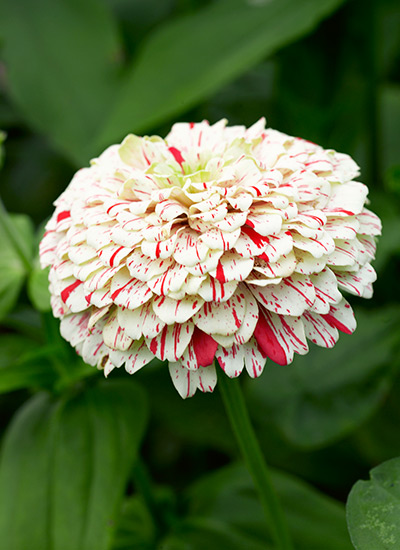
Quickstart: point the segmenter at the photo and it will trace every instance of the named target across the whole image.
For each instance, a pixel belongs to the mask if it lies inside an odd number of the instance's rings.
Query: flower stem
[[[218,384],[229,420],[248,469],[259,493],[266,517],[277,546],[278,550],[293,550],[291,539],[285,517],[271,480],[270,474],[253,429],[238,379],[229,379],[218,366]]]

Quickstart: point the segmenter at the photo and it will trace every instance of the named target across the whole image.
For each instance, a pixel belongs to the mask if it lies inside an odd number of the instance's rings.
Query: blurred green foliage
[[[0,208],[0,415],[4,436],[0,469],[0,537],[2,548],[15,550],[144,550],[148,549],[193,550],[205,548],[260,549],[273,547],[249,476],[234,462],[238,454],[218,395],[197,395],[184,403],[175,392],[164,364],[156,361],[133,378],[119,371],[105,384],[96,370],[84,365],[59,335],[58,322],[50,316],[46,274],[39,269],[36,247],[53,202],[69,182],[74,171],[128,132],[165,134],[173,121],[229,118],[229,123],[249,125],[265,115],[270,126],[352,155],[362,167],[362,180],[369,185],[372,208],[383,219],[383,235],[379,240],[374,298],[360,308],[355,298],[359,328],[353,337],[342,336],[334,350],[313,350],[286,369],[269,363],[260,380],[243,382],[253,419],[267,459],[281,470],[273,476],[298,550],[398,548],[398,528],[391,518],[398,515],[398,460],[394,459],[373,470],[371,482],[357,482],[349,497],[348,518],[351,541],[347,532],[343,504],[353,484],[377,464],[400,455],[398,432],[400,392],[399,358],[400,170],[400,6],[397,0],[134,0],[21,0],[4,0],[0,5],[0,128],[8,135],[3,159],[4,134],[0,132],[0,193],[5,206]],[[140,482],[133,466],[139,452],[154,477],[154,497],[139,492]]]

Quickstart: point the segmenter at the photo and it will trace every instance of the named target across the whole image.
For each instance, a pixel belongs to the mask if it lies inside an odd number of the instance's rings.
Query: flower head
[[[182,397],[192,396],[196,390],[212,391],[216,383],[214,358],[229,377],[239,376],[244,367],[252,378],[261,374],[267,357],[282,365],[292,362],[294,353],[306,354],[309,340],[328,349],[336,343],[340,331],[351,334],[357,326],[352,310],[341,291],[368,298],[372,295],[372,283],[377,276],[370,264],[375,252],[375,236],[381,233],[380,219],[364,207],[368,190],[364,184],[354,181],[360,169],[349,156],[324,149],[312,143],[266,128],[263,118],[249,129],[241,126],[227,127],[225,119],[211,126],[206,122],[174,125],[167,138],[128,136],[121,145],[110,146],[89,168],[80,169],[59,199],[40,246],[42,266],[51,266],[49,278],[53,313],[61,319],[61,332],[88,364],[104,369],[106,375],[116,367],[124,365],[128,373],[135,373],[155,357],[168,361],[172,380]]]

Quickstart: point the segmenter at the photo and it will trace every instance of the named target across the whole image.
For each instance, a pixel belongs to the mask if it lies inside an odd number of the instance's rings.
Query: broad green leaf
[[[29,0],[5,0],[0,7],[0,30],[4,46],[2,53],[7,69],[7,82],[11,96],[30,124],[44,134],[74,162],[79,164],[89,161],[85,151],[97,132],[114,94],[121,47],[115,22],[111,13],[101,0],[56,0],[37,0],[34,4]]]
[[[27,216],[21,215],[16,215],[10,216],[0,204],[0,240],[1,244],[0,263],[0,319],[6,315],[13,307],[17,299],[24,280],[30,268],[30,261],[33,251],[33,229],[31,221]]]
[[[37,342],[22,336],[14,334],[0,335],[0,347],[1,351],[0,360],[0,393],[5,393],[19,389],[39,386],[40,387],[47,387],[56,381],[57,375],[50,362],[51,355],[58,350],[53,346],[40,347]]]
[[[37,260],[34,260],[33,269],[28,280],[28,284],[27,289],[29,297],[32,303],[37,310],[45,312],[51,310],[50,300],[49,283],[48,278],[49,272],[49,268],[42,270]]]
[[[135,495],[125,500],[120,510],[116,532],[112,545],[112,550],[154,550],[156,547],[157,531],[154,520],[148,508],[140,495]]]
[[[205,477],[190,488],[187,495],[188,516],[184,525],[186,530],[190,532],[190,524],[194,522],[194,533],[198,533],[200,543],[200,527],[203,521],[208,535],[212,539],[217,535],[228,537],[229,532],[233,546],[219,546],[219,548],[250,548],[255,549],[270,548],[271,540],[263,511],[250,476],[242,465],[231,465]],[[332,499],[325,496],[310,486],[292,476],[273,470],[273,482],[284,508],[296,550],[321,550],[321,541],[324,541],[324,550],[350,550],[351,546],[346,527],[344,507]],[[200,544],[194,544],[193,549],[201,548]],[[216,544],[210,548],[218,548]]]
[[[399,483],[400,475],[400,458],[395,458],[382,464],[371,470],[369,481],[358,481],[352,489],[349,495],[347,505],[347,520],[352,542],[356,550],[397,550],[400,546],[400,487]]]
[[[195,518],[183,522],[177,529],[177,533],[167,536],[162,542],[161,546],[162,550],[203,550],[206,544],[207,550],[219,550],[223,549],[236,550],[273,550],[273,545],[265,543],[265,540],[255,540],[247,534],[244,534],[232,524],[228,524],[212,518]]]
[[[384,170],[390,169],[395,165],[399,165],[398,142],[398,137],[400,130],[400,85],[390,85],[385,85],[380,91],[381,108],[382,116],[381,122],[382,126],[382,137],[381,152]]]
[[[167,22],[154,31],[145,42],[129,73],[98,143],[99,150],[112,141],[117,141],[130,131],[140,132],[183,112],[211,95],[224,85],[279,49],[312,30],[319,22],[341,4],[341,0],[304,0],[298,3],[291,0],[270,0],[264,3],[241,0],[218,1],[192,15]]]
[[[140,388],[133,383],[108,380],[73,396],[66,400],[56,401],[43,392],[32,397],[17,414],[6,433],[0,466],[0,539],[5,549],[16,550],[36,549],[45,550],[105,550],[110,547],[117,513],[132,465],[137,453],[144,430],[147,414],[146,402]]]
[[[35,246],[36,254],[32,264],[32,270],[28,279],[27,289],[28,295],[33,305],[38,311],[47,312],[51,310],[49,286],[49,282],[48,278],[49,274],[49,268],[43,269],[41,268],[39,254],[39,246],[45,232],[46,222],[42,222],[36,233]]]
[[[310,352],[303,357],[297,356],[291,366],[281,367],[268,360],[263,375],[257,380],[248,383],[248,401],[256,421],[260,424],[262,434],[262,424],[271,422],[276,425],[291,443],[305,448],[322,446],[349,433],[364,421],[377,407],[389,389],[395,357],[392,346],[399,340],[398,331],[400,316],[399,307],[368,312],[356,311],[358,327],[352,336],[341,334],[339,341],[333,349],[329,350],[310,345]]]

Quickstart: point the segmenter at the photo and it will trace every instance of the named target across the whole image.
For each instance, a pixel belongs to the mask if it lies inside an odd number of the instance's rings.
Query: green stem
[[[253,478],[255,486],[259,493],[266,517],[276,543],[279,550],[293,550],[291,540],[284,513],[274,489],[268,469],[251,423],[238,379],[229,379],[218,366],[218,384],[229,420],[248,469]]]

